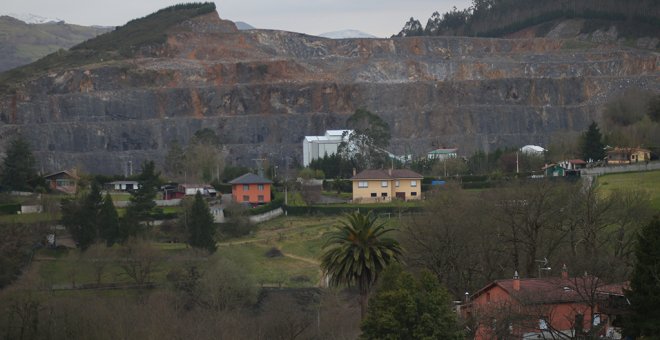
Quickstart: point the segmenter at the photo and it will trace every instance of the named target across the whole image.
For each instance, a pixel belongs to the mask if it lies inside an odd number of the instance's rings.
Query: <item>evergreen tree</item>
[[[150,161],[143,164],[141,173],[138,178],[138,189],[133,192],[128,209],[132,211],[137,218],[142,221],[149,219],[153,209],[157,206],[154,201],[160,182],[159,173],[155,173],[155,165],[153,161]]]
[[[605,153],[603,139],[602,135],[600,131],[596,122],[592,122],[587,131],[582,135],[581,140],[581,155],[584,160],[587,161],[591,160],[596,161],[604,159]]]
[[[104,199],[99,213],[98,226],[100,236],[106,243],[108,247],[112,246],[119,238],[119,218],[111,197],[109,193],[107,193]]]
[[[94,181],[91,185],[89,192],[78,200],[64,200],[62,203],[62,223],[68,228],[71,233],[73,238],[81,249],[85,250],[97,240],[98,236],[98,225],[102,202],[99,185]]]
[[[199,191],[195,195],[194,201],[191,207],[186,220],[189,237],[189,244],[193,247],[206,249],[210,252],[214,252],[216,249],[215,233],[216,231],[213,217],[206,202]]]
[[[29,143],[21,135],[11,141],[6,152],[2,168],[2,175],[0,178],[0,187],[5,190],[32,191],[36,180],[39,177],[35,169],[36,162],[31,150]]]
[[[147,222],[152,219],[151,215],[154,211],[156,207],[154,200],[160,183],[159,173],[155,172],[155,165],[153,161],[149,161],[142,165],[142,170],[138,178],[138,189],[132,193],[129,206],[127,207],[125,216],[121,220],[119,227],[119,240],[123,242],[127,241],[129,237],[137,236],[143,232],[143,222]]]
[[[650,223],[643,227],[638,237],[635,253],[636,258],[630,283],[630,290],[626,295],[631,305],[632,311],[625,329],[628,336],[647,336],[649,339],[660,334],[660,219],[656,216]]]
[[[459,339],[463,338],[454,313],[451,308],[451,298],[446,289],[442,287],[437,278],[427,271],[422,272],[417,280],[409,273],[403,271],[399,265],[393,265],[383,273],[381,284],[370,300],[367,317],[363,321],[361,328],[363,332],[361,338],[366,339]]]

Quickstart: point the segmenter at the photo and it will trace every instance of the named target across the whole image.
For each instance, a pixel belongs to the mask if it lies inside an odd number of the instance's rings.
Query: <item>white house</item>
[[[443,160],[451,158],[456,158],[458,149],[456,148],[452,148],[448,149],[440,148],[442,149],[438,149],[428,152],[427,154],[427,158],[430,159],[436,159]]]
[[[327,130],[324,136],[305,136],[303,143],[303,166],[308,166],[314,160],[324,157],[325,154],[329,155],[336,154],[340,143],[345,139],[347,140],[348,136],[352,133],[352,130]]]

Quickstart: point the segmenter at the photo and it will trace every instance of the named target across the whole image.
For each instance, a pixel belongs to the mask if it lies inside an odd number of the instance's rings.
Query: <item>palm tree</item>
[[[366,214],[355,212],[346,216],[346,220],[341,222],[341,226],[336,226],[337,229],[326,234],[326,241],[323,246],[324,252],[321,256],[321,267],[329,278],[330,284],[334,286],[345,285],[358,287],[360,295],[360,303],[362,320],[365,317],[370,289],[376,281],[380,273],[389,265],[394,262],[398,262],[403,250],[397,241],[391,238],[382,236],[394,229],[384,227],[386,223],[377,223],[377,218],[370,213]]]

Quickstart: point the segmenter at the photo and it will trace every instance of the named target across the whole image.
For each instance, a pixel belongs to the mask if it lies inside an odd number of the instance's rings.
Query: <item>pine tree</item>
[[[152,219],[152,214],[156,207],[155,201],[157,190],[161,182],[159,176],[160,174],[155,171],[155,165],[153,161],[149,161],[142,164],[142,170],[138,178],[138,189],[132,193],[129,205],[126,210],[126,213],[121,220],[119,226],[119,238],[120,242],[126,242],[128,238],[137,236],[145,232],[143,223]]]
[[[603,139],[602,135],[600,131],[596,122],[592,122],[587,131],[582,135],[581,144],[581,155],[584,160],[587,161],[591,160],[596,161],[604,159],[605,153]]]
[[[657,217],[650,223],[643,227],[639,235],[635,251],[636,261],[634,265],[632,276],[630,283],[630,290],[626,295],[630,302],[632,311],[625,329],[627,335],[636,337],[641,336],[647,336],[650,338],[660,334],[660,219]]]
[[[216,249],[215,233],[216,231],[213,217],[206,202],[199,191],[195,195],[194,201],[188,214],[187,227],[189,238],[189,244],[193,247],[206,249],[210,252],[214,252]]]
[[[100,237],[105,241],[107,246],[109,247],[119,240],[119,218],[111,197],[109,193],[107,193],[103,201],[99,214],[98,225]]]
[[[5,190],[16,190],[29,191],[33,190],[34,181],[38,178],[35,168],[36,162],[31,150],[29,143],[21,135],[11,141],[6,152],[6,156],[4,159],[0,180],[0,187]]]
[[[83,196],[78,200],[64,200],[62,203],[62,223],[68,228],[71,233],[73,238],[81,249],[85,250],[97,240],[98,236],[98,223],[102,202],[102,198],[100,194],[100,188],[97,182],[92,182],[89,193]]]
[[[155,165],[153,161],[150,161],[143,164],[141,173],[138,178],[138,188],[132,195],[130,199],[131,203],[128,209],[132,211],[139,220],[143,221],[149,219],[152,211],[156,206],[154,200],[156,196],[158,186],[160,185],[159,173],[156,173],[155,169]]]

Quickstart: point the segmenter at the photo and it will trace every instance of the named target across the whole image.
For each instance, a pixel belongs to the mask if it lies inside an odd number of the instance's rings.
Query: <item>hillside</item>
[[[392,129],[391,152],[421,155],[438,145],[456,145],[465,156],[478,149],[488,151],[499,147],[532,144],[548,145],[554,137],[574,138],[602,114],[602,108],[607,99],[631,87],[660,92],[658,55],[652,51],[594,43],[581,43],[560,39],[502,39],[455,37],[419,37],[384,39],[331,39],[273,30],[238,30],[232,22],[222,20],[214,10],[199,4],[163,10],[58,54],[51,55],[25,67],[0,74],[0,151],[19,131],[30,140],[44,172],[76,166],[82,171],[102,173],[123,173],[127,163],[137,164],[149,158],[162,165],[169,145],[174,139],[185,145],[199,128],[213,129],[227,150],[227,162],[252,166],[254,158],[267,158],[276,165],[300,163],[303,136],[323,134],[326,129],[344,129],[346,120],[357,108],[364,108],[383,118]]]
[[[446,35],[492,37],[537,37],[570,38],[601,42],[627,42],[651,49],[657,48],[660,37],[660,3],[652,0],[636,0],[623,2],[615,0],[565,0],[551,1],[529,0],[475,0],[470,8],[463,10],[455,9],[441,15],[437,12],[433,13],[424,26],[417,20],[412,17],[397,36],[442,36]]]
[[[61,49],[65,49],[110,30],[110,28],[96,27],[90,27],[68,24],[61,22],[49,22],[37,24],[29,24],[9,16],[0,16],[0,72],[31,63],[42,57]]]

